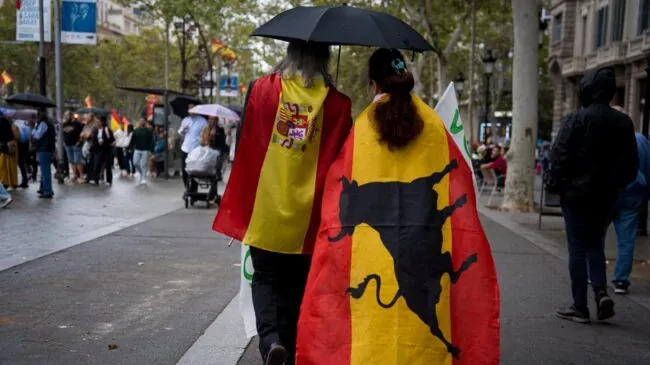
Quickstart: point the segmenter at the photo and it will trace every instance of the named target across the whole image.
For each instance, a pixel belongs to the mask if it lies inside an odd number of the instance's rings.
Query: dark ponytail
[[[411,94],[415,83],[412,73],[406,69],[404,58],[398,50],[378,49],[371,57],[369,61],[369,79],[375,81],[381,92],[389,95],[388,101],[377,102],[372,115],[376,123],[376,128],[380,136],[380,142],[386,143],[391,150],[402,148],[418,136],[422,131],[424,124],[423,120],[418,116]]]

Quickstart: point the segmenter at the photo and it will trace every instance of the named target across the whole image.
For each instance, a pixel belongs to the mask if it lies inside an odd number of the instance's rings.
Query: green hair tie
[[[392,68],[394,69],[397,74],[401,74],[406,72],[406,66],[403,60],[399,59],[394,59],[391,64]]]

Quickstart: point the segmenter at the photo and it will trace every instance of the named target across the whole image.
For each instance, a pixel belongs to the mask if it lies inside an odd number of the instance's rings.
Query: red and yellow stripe
[[[440,118],[418,98],[414,98],[419,113],[425,121],[423,132],[412,144],[403,149],[391,152],[384,146],[377,143],[378,137],[367,110],[356,120],[354,129],[327,177],[321,226],[312,262],[312,267],[301,311],[296,362],[301,365],[395,365],[399,364],[418,365],[464,365],[499,364],[499,297],[495,271],[487,239],[482,229],[475,206],[473,181],[471,171]],[[347,288],[357,286],[371,272],[382,277],[381,290],[382,302],[389,302],[398,289],[393,259],[384,246],[376,230],[364,224],[357,226],[353,234],[334,244],[328,241],[328,236],[334,236],[340,231],[339,200],[342,190],[339,180],[343,175],[361,185],[372,182],[387,181],[409,182],[442,170],[453,159],[459,160],[459,167],[433,187],[438,193],[438,207],[444,207],[455,201],[464,194],[468,194],[468,203],[444,223],[442,252],[451,252],[454,267],[458,268],[469,255],[477,252],[480,259],[452,286],[448,275],[443,276],[441,283],[443,289],[436,310],[440,328],[448,340],[461,349],[461,360],[453,358],[440,340],[432,335],[429,328],[406,305],[403,297],[390,309],[381,308],[377,303],[374,283],[370,284],[367,293],[359,299],[353,299],[345,293]]]

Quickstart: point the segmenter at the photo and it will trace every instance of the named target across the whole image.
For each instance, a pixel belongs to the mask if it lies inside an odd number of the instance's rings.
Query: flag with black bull
[[[297,365],[391,365],[402,364],[495,365],[499,363],[499,292],[495,268],[489,245],[477,212],[476,189],[454,89],[451,84],[435,111],[414,95],[413,100],[425,124],[422,133],[407,147],[394,151],[377,142],[379,138],[372,122],[372,105],[357,118],[352,132],[328,174],[323,201],[322,218],[298,327]]]

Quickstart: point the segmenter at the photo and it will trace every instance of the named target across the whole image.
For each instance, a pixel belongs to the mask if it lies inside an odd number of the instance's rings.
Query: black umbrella
[[[107,116],[111,115],[111,110],[103,108],[99,108],[91,107],[90,108],[86,107],[87,108],[82,108],[77,110],[77,113],[82,114],[93,114],[97,116]]]
[[[7,103],[16,104],[33,107],[40,108],[56,107],[55,102],[41,95],[32,93],[20,93],[9,96],[5,99]]]
[[[298,7],[281,13],[254,31],[252,35],[287,41],[298,40],[336,45],[356,45],[417,51],[422,52],[434,49],[416,30],[398,18],[388,14],[344,5],[334,6]]]
[[[198,98],[186,95],[180,95],[170,102],[171,107],[174,114],[181,118],[186,118],[189,114],[189,105],[197,105],[202,104],[202,101]]]

